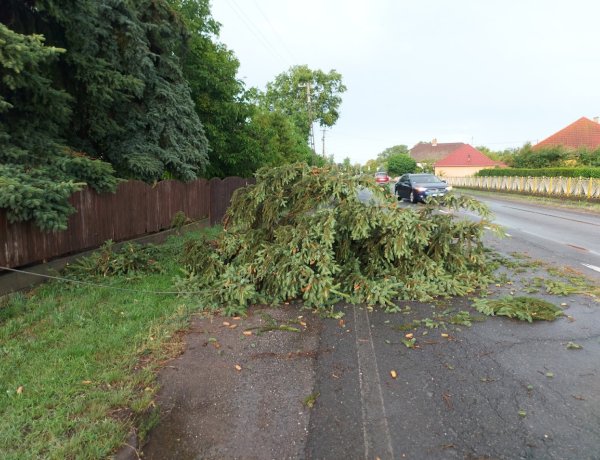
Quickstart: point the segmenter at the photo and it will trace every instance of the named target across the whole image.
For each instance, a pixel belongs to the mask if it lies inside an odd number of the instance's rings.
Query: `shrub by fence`
[[[518,192],[549,196],[555,196],[570,197],[592,199],[600,199],[600,179],[591,178],[553,177],[519,177],[507,176],[497,177],[493,176],[481,177],[472,176],[470,177],[449,177],[444,179],[450,184],[456,187],[461,187],[512,192]]]
[[[561,167],[559,168],[504,168],[482,169],[475,175],[480,176],[499,176],[538,177],[560,177],[583,178],[600,178],[600,167],[579,167],[573,168]]]
[[[31,222],[9,224],[4,210],[0,210],[0,265],[12,268],[98,247],[107,240],[122,241],[170,228],[175,214],[181,210],[191,220],[209,219],[211,226],[220,222],[229,204],[233,191],[255,180],[230,177],[225,179],[200,179],[187,183],[172,180],[160,182],[154,186],[138,181],[129,181],[120,184],[116,192],[99,194],[90,189],[85,189],[74,194],[69,200],[78,211],[70,217],[67,230],[56,232],[43,232]]]

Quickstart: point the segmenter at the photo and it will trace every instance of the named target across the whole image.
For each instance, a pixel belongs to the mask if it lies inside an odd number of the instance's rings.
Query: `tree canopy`
[[[247,89],[237,75],[239,63],[233,52],[218,40],[220,24],[211,17],[209,0],[125,0],[64,2],[56,0],[0,0],[0,168],[0,207],[7,209],[11,221],[34,219],[43,229],[64,229],[71,207],[66,199],[76,190],[87,185],[99,191],[114,190],[119,178],[151,182],[172,178],[187,181],[199,177],[250,176],[262,166],[276,166],[292,162],[325,163],[307,146],[309,119],[331,127],[339,117],[340,96],[345,90],[340,74],[296,66],[276,77],[264,93],[256,88]],[[306,90],[310,85],[311,105],[306,104]]]
[[[396,145],[392,147],[387,148],[383,151],[377,155],[377,160],[382,163],[386,163],[391,156],[400,154],[407,155],[409,154],[409,150],[406,145],[400,144],[401,145]]]
[[[306,65],[292,66],[288,71],[277,75],[274,81],[267,84],[266,91],[259,95],[258,99],[261,106],[269,110],[279,111],[292,118],[297,127],[307,140],[309,135],[311,123],[315,120],[321,126],[332,127],[337,121],[340,115],[339,110],[342,101],[341,94],[346,91],[346,87],[342,82],[341,74],[332,69],[327,73],[321,70],[312,70]]]
[[[387,171],[389,175],[394,176],[399,176],[408,173],[412,173],[416,171],[417,167],[416,161],[412,158],[406,154],[398,153],[399,154],[394,154],[388,157],[387,164]]]

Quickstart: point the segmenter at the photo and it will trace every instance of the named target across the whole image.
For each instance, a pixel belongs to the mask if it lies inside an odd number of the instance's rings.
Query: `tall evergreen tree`
[[[190,96],[189,86],[183,76],[177,54],[185,33],[185,26],[178,19],[166,0],[109,0],[100,2],[92,0],[32,0],[27,2],[0,0],[12,14],[3,14],[2,20],[19,33],[39,33],[45,35],[47,43],[67,49],[52,70],[53,81],[73,97],[72,117],[64,133],[69,145],[93,157],[110,161],[120,176],[151,181],[169,177],[192,180],[203,172],[207,164],[207,141]]]
[[[118,176],[153,181],[168,177],[190,180],[202,175],[208,163],[208,143],[190,95],[190,88],[182,73],[178,56],[185,34],[185,27],[166,0],[65,0],[0,0],[2,82],[0,86],[0,158],[3,162],[0,206],[11,209],[11,220],[33,219],[34,207],[40,212],[48,205],[58,213],[44,225],[35,217],[44,228],[63,228],[69,207],[64,197],[86,182],[100,189],[114,188],[115,179],[111,163]],[[11,196],[6,185],[8,178],[12,187],[30,186],[34,181],[42,194],[27,207]],[[51,194],[42,191],[53,183],[37,183],[34,177],[46,175],[65,185],[61,200],[49,205]],[[19,175],[11,174],[6,167],[22,171]],[[53,164],[59,157],[61,162],[58,168]]]
[[[65,49],[44,46],[44,38],[39,35],[23,35],[12,31],[0,22],[0,115],[0,208],[5,208],[10,221],[34,220],[42,229],[55,230],[65,228],[67,216],[74,211],[68,200],[69,196],[87,183],[97,190],[112,190],[117,183],[110,164],[92,160],[66,147],[62,142],[61,137],[69,122],[72,98],[64,91],[56,88],[48,76],[48,67]]]

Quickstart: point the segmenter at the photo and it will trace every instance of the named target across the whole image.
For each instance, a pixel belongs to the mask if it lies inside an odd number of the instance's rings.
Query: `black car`
[[[433,174],[421,173],[423,174],[406,174],[400,177],[396,183],[394,191],[399,200],[406,199],[414,203],[420,201],[424,202],[429,197],[436,196],[434,197],[444,196],[452,187],[442,180]]]

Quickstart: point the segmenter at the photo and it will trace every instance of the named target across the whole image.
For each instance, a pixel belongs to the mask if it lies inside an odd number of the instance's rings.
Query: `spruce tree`
[[[65,228],[67,215],[73,211],[67,200],[73,191],[87,184],[98,190],[114,190],[117,176],[150,182],[166,178],[192,180],[202,175],[207,165],[207,140],[190,95],[190,88],[182,74],[178,54],[185,35],[185,27],[166,0],[110,0],[99,2],[92,0],[65,1],[51,0],[0,0],[0,112],[0,207],[8,209],[8,216],[13,221],[34,219],[44,230]]]
[[[68,200],[69,196],[87,183],[99,191],[114,190],[116,183],[110,164],[92,160],[66,147],[61,141],[61,135],[68,124],[71,111],[70,106],[72,99],[65,91],[55,88],[48,75],[48,65],[62,53],[65,49],[45,46],[43,37],[39,35],[24,35],[16,33],[0,23],[0,67],[2,74],[0,81],[0,196],[0,208],[6,208],[9,221],[34,220],[39,227],[48,230],[65,229],[67,216],[74,211]]]
[[[208,308],[221,309],[230,314],[242,314],[249,305],[264,303],[276,304],[294,299],[302,299],[307,306],[318,307],[329,306],[339,301],[389,307],[398,299],[426,300],[438,296],[463,295],[487,284],[490,264],[481,241],[485,226],[493,226],[486,219],[476,222],[458,219],[451,215],[439,213],[437,204],[399,209],[396,198],[374,183],[371,176],[361,176],[333,166],[313,167],[299,163],[258,171],[255,184],[236,191],[224,222],[224,231],[216,241],[190,241],[182,257],[189,276],[178,281],[184,291],[199,291],[199,301]],[[449,194],[442,202],[451,209],[466,208],[485,216],[489,214],[484,205],[471,199]],[[362,198],[367,190],[373,198],[366,202]]]

